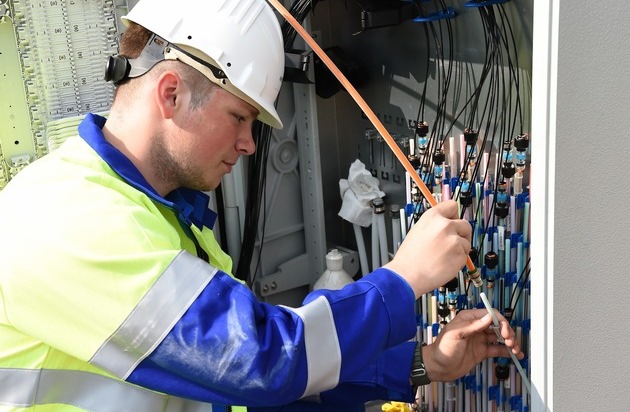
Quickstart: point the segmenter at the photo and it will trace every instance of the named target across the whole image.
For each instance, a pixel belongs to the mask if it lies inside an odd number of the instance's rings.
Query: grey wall
[[[630,246],[628,242],[629,224],[630,186],[627,176],[630,159],[630,140],[627,135],[630,128],[630,7],[626,1],[593,2],[584,0],[560,1],[558,64],[555,222],[553,318],[553,411],[630,411],[630,280],[628,273]]]

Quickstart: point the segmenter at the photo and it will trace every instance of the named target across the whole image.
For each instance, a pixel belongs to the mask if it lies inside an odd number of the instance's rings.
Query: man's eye
[[[234,115],[234,116],[239,123],[241,123],[245,121],[245,118],[242,116],[238,115]]]

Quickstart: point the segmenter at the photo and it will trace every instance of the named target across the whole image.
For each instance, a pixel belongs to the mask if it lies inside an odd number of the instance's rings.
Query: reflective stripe
[[[99,366],[124,379],[128,377],[137,365],[155,349],[214,276],[218,270],[187,252],[182,251],[175,258],[117,330],[103,344],[93,356],[89,363]]]
[[[207,412],[212,411],[212,404],[199,402],[169,396],[148,390],[119,380],[88,372],[80,371],[42,369],[6,369],[0,368],[0,404],[18,407],[31,407],[36,405],[63,404],[94,412],[121,412],[125,411],[134,412],[142,411],[153,412],[161,411],[168,412]]]
[[[302,307],[296,309],[288,308],[299,316],[304,323],[305,331],[305,343],[307,356],[308,380],[303,397],[313,395],[336,386],[339,381],[341,362],[341,353],[334,320],[328,299],[321,296]],[[322,340],[323,335],[331,338]]]

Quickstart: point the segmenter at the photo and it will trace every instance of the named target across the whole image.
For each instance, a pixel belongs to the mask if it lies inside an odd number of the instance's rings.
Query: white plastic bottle
[[[313,286],[313,290],[324,289],[334,290],[343,288],[347,284],[353,283],[353,279],[343,268],[343,255],[336,249],[332,249],[326,256],[326,261],[327,269],[318,279]]]

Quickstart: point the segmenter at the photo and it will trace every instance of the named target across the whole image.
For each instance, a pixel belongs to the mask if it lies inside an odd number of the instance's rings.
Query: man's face
[[[259,112],[248,103],[218,87],[214,87],[207,102],[201,106],[184,111],[173,118],[172,134],[164,143],[169,146],[163,151],[169,159],[162,159],[164,167],[163,171],[171,175],[165,178],[174,178],[176,186],[205,191],[215,189],[219,184],[223,175],[228,174],[242,155],[252,155],[256,149],[252,136],[252,124]]]

